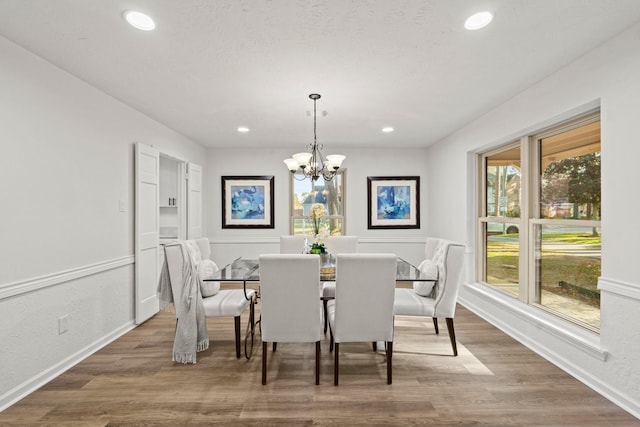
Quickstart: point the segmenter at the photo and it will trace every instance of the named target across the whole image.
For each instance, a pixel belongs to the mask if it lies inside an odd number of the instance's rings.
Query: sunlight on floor
[[[415,322],[416,317],[395,316],[395,325],[396,331],[394,343],[394,358],[402,357],[403,363],[418,371],[426,369],[445,373],[467,373],[473,375],[495,375],[481,362],[461,343],[457,340],[458,357],[453,357],[452,347],[444,321],[439,322],[440,333],[436,335],[431,318],[425,318],[425,322]],[[439,357],[424,357],[426,356],[441,356]],[[397,332],[402,329],[402,333]]]

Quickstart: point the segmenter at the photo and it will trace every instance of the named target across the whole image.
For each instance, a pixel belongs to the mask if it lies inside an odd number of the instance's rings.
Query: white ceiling
[[[301,151],[313,138],[312,102],[307,96],[314,91],[320,94],[318,123],[318,143],[346,147],[420,147],[432,144],[640,20],[640,0],[171,0],[0,0],[0,34],[114,97],[196,141],[208,147],[298,147]],[[121,16],[128,8],[143,11],[156,19],[157,30],[145,33],[129,26]],[[490,26],[472,33],[462,27],[467,16],[481,10],[492,10],[496,17]],[[382,126],[392,126],[397,130],[390,135],[381,133]],[[252,129],[245,135],[235,131],[240,124]]]

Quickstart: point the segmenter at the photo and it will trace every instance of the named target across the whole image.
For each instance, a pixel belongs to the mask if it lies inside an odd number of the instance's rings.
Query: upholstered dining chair
[[[305,343],[314,342],[316,350],[315,357],[315,365],[316,385],[319,384],[321,325],[321,308],[319,294],[320,257],[316,255],[294,254],[264,254],[259,257],[261,305],[262,357],[262,385],[267,383],[267,344],[271,342],[275,351],[277,342],[294,343]]]
[[[358,252],[358,240],[357,236],[330,236],[324,239],[326,249],[334,258],[337,254],[344,253],[354,253]],[[322,294],[324,318],[324,333],[326,333],[328,325],[327,316],[327,300],[335,298],[335,281],[326,281],[322,283]]]
[[[303,254],[305,247],[305,240],[310,237],[306,235],[281,235],[280,238],[280,254]]]
[[[460,244],[442,239],[428,238],[424,253],[428,257],[419,267],[424,271],[430,271],[434,279],[432,289],[424,289],[425,283],[414,282],[414,289],[396,288],[395,293],[394,314],[399,315],[432,317],[436,334],[439,334],[438,318],[445,318],[454,356],[458,355],[455,335],[454,322],[455,311],[459,290],[462,280],[465,246]]]
[[[186,241],[164,245],[165,254],[172,295],[174,303],[183,301],[183,292],[186,280],[190,277],[198,277],[206,266],[211,265],[209,241],[206,237],[202,239]],[[253,331],[255,291],[250,289],[245,290],[241,289],[215,289],[203,296],[203,285],[209,284],[200,280],[197,294],[201,299],[205,317],[233,317],[235,325],[235,339],[236,357],[241,358],[241,316],[249,307],[251,328]],[[182,317],[176,306],[176,314],[177,320],[176,331],[180,331],[178,327]],[[185,249],[191,258],[191,263],[185,255]]]
[[[334,236],[329,236],[324,239],[325,246],[327,251],[332,254],[347,253],[353,253],[357,252],[358,248],[358,237],[350,235],[332,235]]]
[[[394,319],[393,311],[396,274],[397,256],[393,254],[372,254],[358,253],[356,254],[338,254],[336,264],[336,290],[335,299],[328,301],[328,315],[330,330],[330,350],[334,350],[334,383],[337,387],[339,380],[339,364],[340,342],[372,342],[385,341],[386,348],[387,384],[392,384],[393,327]]]

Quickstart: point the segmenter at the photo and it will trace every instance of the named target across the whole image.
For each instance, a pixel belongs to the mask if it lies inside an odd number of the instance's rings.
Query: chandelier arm
[[[334,178],[337,173],[337,169],[336,171],[330,171],[325,168],[323,172],[323,177],[325,180],[326,181],[330,181]]]

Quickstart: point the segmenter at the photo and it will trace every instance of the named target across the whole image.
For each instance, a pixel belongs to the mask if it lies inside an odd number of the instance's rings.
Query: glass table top
[[[260,279],[258,258],[244,258],[242,257],[235,260],[209,277],[202,279],[205,281],[231,281],[258,282]],[[424,276],[419,269],[401,258],[397,260],[396,281],[434,281],[434,279]],[[335,270],[334,265],[330,264],[321,265],[321,280],[326,281],[331,281],[335,280]]]

